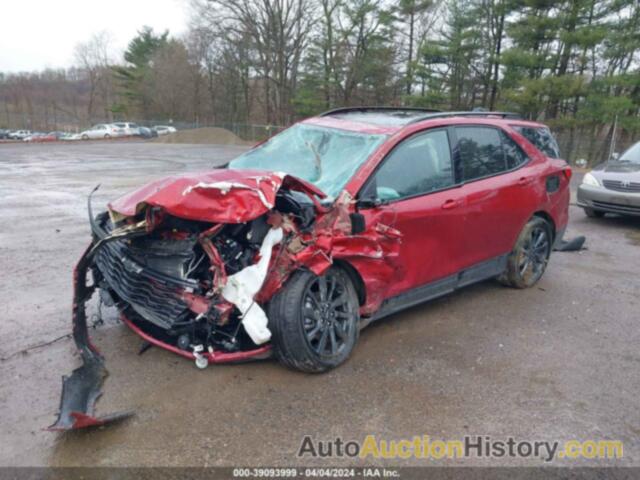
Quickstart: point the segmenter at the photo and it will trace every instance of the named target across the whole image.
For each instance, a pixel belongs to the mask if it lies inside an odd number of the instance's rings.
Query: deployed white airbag
[[[271,333],[267,326],[268,322],[267,316],[260,306],[254,302],[254,298],[261,288],[265,280],[272,253],[273,247],[282,241],[283,233],[282,228],[271,228],[265,237],[260,248],[260,258],[258,262],[228,277],[227,282],[222,291],[223,298],[234,304],[240,311],[242,315],[242,324],[253,342],[259,345],[268,341],[271,337]]]

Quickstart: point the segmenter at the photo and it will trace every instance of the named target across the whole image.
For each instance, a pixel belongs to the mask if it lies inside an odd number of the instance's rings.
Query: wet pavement
[[[23,353],[18,352],[70,333],[71,269],[89,240],[85,195],[98,183],[103,184],[94,199],[95,208],[146,181],[170,174],[206,169],[234,157],[246,147],[108,142],[49,145],[0,145],[0,326],[0,465],[111,466],[171,465],[176,466],[327,464],[324,460],[296,459],[304,434],[320,440],[361,439],[368,434],[394,439],[425,435],[440,439],[458,439],[467,434],[526,440],[623,440],[623,460],[560,460],[560,464],[640,465],[640,328],[638,323],[640,306],[640,219],[589,219],[573,206],[567,237],[586,234],[588,250],[577,253],[554,253],[545,276],[536,287],[525,291],[508,289],[491,280],[391,317],[365,330],[351,359],[343,367],[323,375],[308,375],[290,371],[272,361],[197,369],[191,362],[156,348],[138,356],[142,341],[118,321],[114,309],[102,308],[103,323],[92,332],[111,373],[97,407],[97,414],[135,407],[138,415],[124,423],[90,431],[57,434],[41,430],[54,421],[61,387],[61,375],[81,364],[68,337]],[[540,465],[540,459],[460,459],[448,462],[459,465]],[[93,322],[100,318],[94,302],[89,312]],[[435,464],[431,461],[410,459],[406,465]],[[329,464],[357,464],[356,460],[336,459]]]

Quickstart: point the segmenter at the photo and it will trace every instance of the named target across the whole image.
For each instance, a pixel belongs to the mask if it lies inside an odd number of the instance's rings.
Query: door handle
[[[446,210],[451,209],[457,208],[460,204],[459,200],[452,199],[448,199],[442,204],[441,208]]]
[[[531,177],[520,177],[517,182],[518,186],[526,186],[533,182],[533,178]]]

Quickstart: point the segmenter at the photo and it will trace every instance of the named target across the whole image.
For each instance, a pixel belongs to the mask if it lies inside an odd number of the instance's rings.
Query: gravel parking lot
[[[62,376],[80,363],[68,338],[21,353],[16,353],[70,333],[71,269],[89,240],[85,197],[96,184],[103,184],[93,201],[96,207],[144,182],[169,174],[206,169],[234,157],[247,147],[111,142],[45,145],[0,145],[0,263],[4,277],[0,285],[0,406],[3,420],[0,429],[0,466],[13,465],[325,465],[326,461],[295,458],[304,434],[320,440],[361,439],[368,434],[400,439],[424,435],[447,440],[473,435],[534,440],[611,439],[624,441],[623,460],[561,460],[560,465],[640,465],[640,350],[639,306],[640,220],[619,218],[589,219],[573,206],[567,237],[586,234],[588,250],[577,253],[555,253],[545,276],[535,288],[519,292],[489,281],[389,318],[365,330],[352,357],[343,367],[323,375],[307,375],[287,370],[273,361],[198,369],[190,362],[157,348],[138,356],[141,340],[118,321],[114,310],[102,309],[103,324],[92,333],[111,373],[98,406],[98,414],[134,407],[138,414],[127,422],[91,431],[54,434],[41,430],[55,420]],[[448,461],[458,465],[541,465],[540,459],[519,460],[504,458]],[[411,458],[407,465],[439,464]],[[335,459],[329,464],[355,464],[355,460]]]

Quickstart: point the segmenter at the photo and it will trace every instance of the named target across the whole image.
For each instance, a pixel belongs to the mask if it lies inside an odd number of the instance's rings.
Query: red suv
[[[323,372],[346,361],[356,343],[360,330],[372,321],[478,281],[494,278],[517,289],[533,286],[543,275],[555,241],[560,240],[568,219],[570,168],[558,156],[556,143],[546,127],[502,112],[444,112],[399,108],[343,108],[300,122],[230,162],[227,168],[161,179],[111,203],[107,212],[90,217],[94,239],[75,269],[74,336],[85,363],[65,380],[60,420],[52,428],[70,428],[105,421],[88,416],[106,372],[103,359],[87,336],[85,303],[98,288],[103,302],[119,307],[124,322],[148,342],[194,360],[200,368],[212,363],[262,358],[273,354],[287,366],[307,372]],[[86,284],[89,270],[94,281]]]

